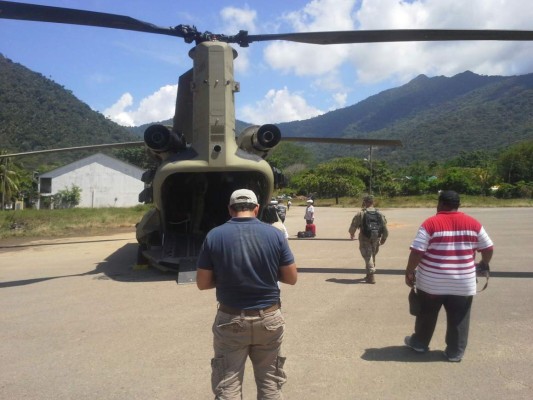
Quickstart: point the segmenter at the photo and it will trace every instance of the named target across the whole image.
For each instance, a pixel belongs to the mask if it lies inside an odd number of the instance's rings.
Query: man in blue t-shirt
[[[280,306],[280,292],[278,281],[293,285],[297,282],[297,270],[293,255],[284,236],[280,230],[257,219],[259,205],[255,193],[247,189],[240,189],[232,193],[228,208],[231,219],[224,224],[215,228],[209,232],[201,248],[197,264],[197,285],[200,290],[215,288],[219,307],[213,326],[214,342],[214,357],[212,361],[212,389],[217,399],[241,398],[245,363],[248,355],[253,365],[259,399],[281,399],[281,387],[286,381],[286,375],[283,369],[285,358],[280,354],[285,325]]]

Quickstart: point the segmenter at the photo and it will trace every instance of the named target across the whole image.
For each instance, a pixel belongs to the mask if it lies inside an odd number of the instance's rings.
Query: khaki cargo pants
[[[282,399],[281,387],[286,381],[286,375],[283,369],[285,358],[281,356],[281,346],[284,334],[285,322],[280,309],[268,313],[260,312],[260,316],[233,315],[218,311],[212,328],[214,337],[214,351],[215,355],[211,362],[212,368],[212,389],[216,399],[242,399],[242,384],[246,359],[250,357],[254,370],[258,399]]]

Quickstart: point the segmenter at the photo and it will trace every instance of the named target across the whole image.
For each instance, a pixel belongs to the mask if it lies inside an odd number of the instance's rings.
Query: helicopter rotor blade
[[[247,47],[252,42],[279,40],[302,43],[326,45],[335,44],[422,41],[496,40],[505,41],[528,41],[533,40],[533,31],[513,30],[415,29],[371,30],[349,31],[307,32],[272,34],[248,35],[247,31],[240,31],[237,35],[231,36],[213,34],[209,32],[199,33],[194,26],[180,25],[173,27],[162,27],[122,15],[66,8],[13,2],[0,0],[0,18],[34,21],[73,24],[78,25],[103,27],[165,35],[184,38],[187,43],[194,41],[199,42],[205,40],[218,40],[230,43],[236,43],[243,47]]]
[[[487,40],[520,41],[528,41],[533,40],[533,31],[513,30],[485,30],[415,29],[394,29],[390,30],[342,31],[318,32],[307,32],[279,34],[245,35],[240,39],[249,43],[260,41],[265,41],[280,40],[303,43],[324,45],[337,44],[364,43],[389,42],[432,41]]]
[[[370,139],[360,139],[338,138],[330,138],[318,137],[314,138],[310,137],[282,137],[281,141],[292,142],[322,143],[340,144],[347,145],[356,145],[379,146],[385,146],[402,147],[403,145],[400,140],[392,140]]]
[[[183,37],[182,33],[172,28],[165,28],[161,27],[129,17],[120,15],[65,8],[12,2],[8,1],[0,1],[0,18],[33,21],[60,23],[89,26],[93,26],[110,28],[167,35],[172,36]]]
[[[110,144],[91,145],[83,146],[72,147],[52,149],[42,150],[27,152],[7,154],[0,154],[0,159],[5,158],[33,155],[51,153],[67,152],[72,151],[101,149],[105,148],[134,147],[144,146],[146,142],[142,141],[137,141],[135,142],[125,142]]]

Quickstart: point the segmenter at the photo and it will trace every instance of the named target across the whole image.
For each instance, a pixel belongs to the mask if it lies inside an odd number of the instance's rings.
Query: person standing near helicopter
[[[253,190],[242,189],[232,192],[228,208],[231,220],[211,230],[205,238],[197,261],[197,285],[200,290],[215,288],[219,306],[213,326],[213,337],[214,357],[211,362],[212,370],[212,389],[216,399],[242,399],[242,384],[246,360],[249,356],[253,366],[257,389],[257,399],[282,399],[281,388],[286,381],[286,375],[283,369],[285,359],[280,351],[286,325],[281,311],[279,282],[294,285],[297,280],[297,267],[287,241],[281,231],[257,219],[259,204]]]
[[[306,201],[307,205],[305,210],[304,219],[306,220],[306,224],[309,225],[313,224],[314,222],[314,208],[313,203],[315,202],[311,199],[309,199]]]
[[[355,233],[359,228],[358,240],[360,253],[365,262],[366,273],[365,281],[370,284],[375,284],[375,258],[379,251],[379,246],[385,244],[388,236],[387,221],[384,215],[374,207],[374,195],[368,195],[363,198],[362,208],[353,218],[349,228],[350,239],[354,241]]]

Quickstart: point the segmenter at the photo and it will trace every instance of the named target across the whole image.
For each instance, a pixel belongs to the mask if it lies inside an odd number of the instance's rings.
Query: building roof
[[[138,167],[120,160],[114,157],[101,153],[97,153],[61,167],[39,175],[40,178],[54,178],[68,173],[72,171],[94,163],[98,163],[108,168],[113,169],[137,179],[140,179],[144,171]]]

